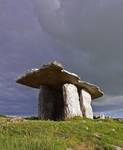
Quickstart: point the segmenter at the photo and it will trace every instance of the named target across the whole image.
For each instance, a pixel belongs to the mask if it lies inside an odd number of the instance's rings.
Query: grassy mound
[[[51,121],[29,120],[20,120],[1,117],[0,120],[0,150],[112,150],[117,148],[115,147],[119,147],[123,148],[123,122],[116,121],[109,119],[111,120],[92,120],[76,118],[66,121],[61,121],[57,122]]]

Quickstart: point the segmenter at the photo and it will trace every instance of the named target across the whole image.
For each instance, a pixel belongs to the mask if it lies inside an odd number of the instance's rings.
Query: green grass
[[[123,148],[123,122],[116,121],[109,119],[111,120],[93,120],[76,118],[66,121],[60,121],[58,122],[52,121],[30,120],[13,122],[10,119],[2,117],[0,119],[0,150],[112,150],[114,149],[112,145],[118,146],[122,148]]]

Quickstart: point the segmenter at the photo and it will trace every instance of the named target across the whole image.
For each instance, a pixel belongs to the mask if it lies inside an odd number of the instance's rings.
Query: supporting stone
[[[83,90],[81,90],[80,95],[80,99],[81,109],[83,113],[83,117],[84,116],[87,118],[93,119],[93,111],[91,105],[91,96],[87,91]]]
[[[40,119],[49,120],[47,119],[54,120],[62,120],[64,117],[64,105],[63,101],[62,88],[60,89],[56,89],[46,86],[41,86],[39,94],[38,112],[38,116]]]
[[[78,91],[76,86],[72,84],[65,84],[63,85],[63,89],[64,105],[64,111],[65,119],[71,118],[75,116],[82,116],[82,112],[81,111],[79,98]]]

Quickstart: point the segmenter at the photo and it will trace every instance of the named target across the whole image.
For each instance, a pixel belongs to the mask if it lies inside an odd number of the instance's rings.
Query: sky
[[[43,64],[56,60],[61,62],[67,70],[77,73],[81,78],[81,79],[97,85],[103,90],[104,96],[92,102],[93,109],[95,113],[104,113],[116,117],[123,117],[123,57],[123,16],[122,18],[123,10],[123,0],[51,0],[1,0],[0,3],[0,114],[13,115],[33,115],[37,113],[38,94],[38,90],[16,84],[15,81],[18,76],[28,70],[34,68],[38,68]]]

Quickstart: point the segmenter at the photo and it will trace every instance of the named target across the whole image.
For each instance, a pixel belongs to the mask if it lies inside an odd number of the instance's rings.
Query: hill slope
[[[73,119],[68,121],[61,121],[57,122],[51,121],[29,120],[17,119],[5,118],[1,117],[0,120],[0,150],[110,150],[117,149],[117,147],[119,147],[123,148],[123,122],[116,121],[112,120],[92,120],[76,118]]]

